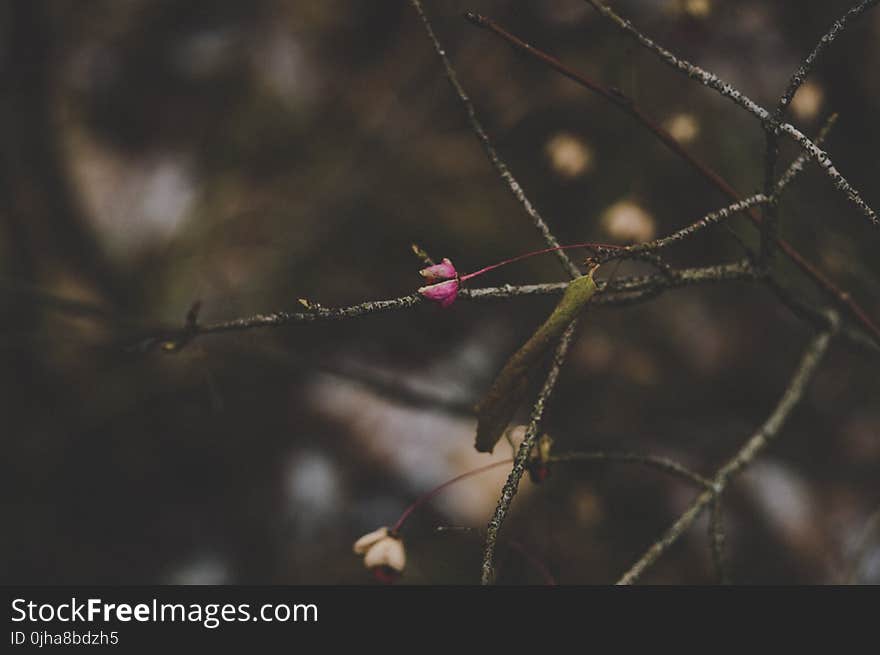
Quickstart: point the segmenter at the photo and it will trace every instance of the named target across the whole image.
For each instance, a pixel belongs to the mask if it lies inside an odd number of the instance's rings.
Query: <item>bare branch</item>
[[[709,530],[710,545],[712,552],[713,562],[716,572],[717,580],[719,584],[727,584],[729,579],[724,560],[724,544],[725,538],[723,526],[722,505],[721,495],[717,495],[713,498],[710,509]]]
[[[691,526],[701,513],[716,497],[721,495],[735,475],[751,463],[778,435],[789,415],[799,402],[827,350],[838,323],[836,314],[829,312],[829,320],[834,327],[815,336],[805,351],[797,368],[779,403],[765,422],[730,460],[718,470],[712,481],[713,489],[704,491],[675,522],[658,541],[654,543],[634,565],[622,576],[618,583],[625,585],[634,583]]]
[[[880,506],[869,517],[858,540],[855,553],[850,565],[848,573],[846,577],[846,584],[857,584],[859,580],[860,569],[868,552],[872,536],[880,529]]]
[[[675,55],[652,40],[637,29],[629,21],[622,18],[606,5],[596,0],[585,0],[592,6],[626,33],[632,36],[644,47],[652,52],[670,66],[734,102],[757,117],[771,129],[781,131],[797,143],[817,161],[825,174],[829,176],[834,183],[874,226],[880,227],[880,220],[873,209],[864,201],[859,193],[836,168],[827,153],[820,148],[793,125],[775,120],[769,111],[759,105],[737,89],[714,74]]]
[[[369,301],[341,308],[315,307],[309,311],[300,312],[280,311],[253,315],[210,324],[189,324],[177,329],[167,329],[142,340],[143,345],[164,344],[167,352],[175,352],[194,338],[204,335],[319,322],[345,320],[369,315],[409,309],[426,301],[421,295],[416,293],[397,298]],[[598,283],[599,289],[611,294],[597,294],[593,302],[600,305],[631,304],[634,300],[633,294],[655,294],[668,289],[710,282],[743,279],[752,279],[756,276],[746,262],[674,271],[674,276],[662,275],[639,276],[619,279],[612,284]],[[509,285],[460,290],[458,300],[504,299],[525,296],[561,295],[568,286],[567,282],[515,286]]]
[[[487,527],[482,566],[481,583],[486,586],[494,581],[494,555],[498,536],[527,465],[532,450],[537,440],[545,406],[555,387],[558,376],[573,339],[579,321],[575,320],[567,328],[556,349],[550,370],[534,405],[524,438],[517,451],[511,472],[503,487],[499,501]]]
[[[598,451],[594,452],[573,452],[550,456],[547,461],[551,463],[591,462],[606,463],[632,463],[656,469],[674,476],[705,489],[711,490],[713,486],[711,481],[674,460],[665,457],[626,452],[613,452]]]
[[[548,586],[555,586],[557,583],[554,577],[544,562],[528,549],[519,541],[512,539],[504,539],[503,544],[516,552],[526,560],[544,580],[544,584]],[[457,533],[484,537],[483,531],[475,528],[464,526],[438,526],[434,528],[436,534],[448,533],[452,534]]]
[[[509,33],[489,18],[470,12],[466,17],[473,23],[488,30],[503,39],[515,48],[545,64],[585,88],[596,93],[633,117],[656,136],[666,146],[735,203],[741,199],[736,190],[718,174],[680,145],[658,122],[637,106],[633,99],[626,96],[618,90],[606,87],[561,62],[557,59]],[[855,320],[860,324],[876,343],[880,345],[880,329],[849,292],[842,289],[788,242],[776,235],[775,242],[781,251]],[[752,208],[747,215],[756,226],[761,227],[762,217]],[[823,138],[816,138],[815,144],[820,145]],[[799,168],[806,161],[799,157]]]
[[[527,197],[521,186],[497,152],[477,116],[472,102],[458,80],[457,75],[444,49],[441,45],[423,8],[420,0],[410,0],[411,4],[419,16],[435,51],[442,61],[446,75],[458,98],[465,109],[470,127],[479,140],[489,160],[510,191],[527,213],[549,247],[556,248],[559,244],[544,219]],[[582,273],[563,250],[554,251],[567,273],[574,279]]]
[[[850,9],[840,18],[834,22],[830,28],[821,38],[814,48],[801,65],[793,74],[785,91],[781,97],[777,109],[777,119],[781,119],[784,112],[800,87],[813,68],[817,60],[823,53],[846,28],[851,20],[855,19],[878,4],[879,0],[863,0]]]
[[[774,181],[775,170],[779,152],[778,143],[778,135],[776,131],[768,127],[765,129],[767,145],[765,152],[765,179],[764,183],[765,193],[772,196],[773,201],[765,204],[761,225],[761,246],[760,259],[761,265],[766,267],[775,252],[775,246],[779,243],[778,210],[778,199],[784,190],[804,168],[810,158],[808,154],[803,152],[795,159],[778,181]],[[837,120],[838,114],[834,113],[828,118],[814,141],[820,147]],[[780,120],[782,115],[775,117]]]
[[[807,154],[802,152],[790,165],[785,172],[779,179],[772,188],[773,195],[779,196],[804,168],[810,158]],[[814,141],[817,145],[821,146],[836,123],[839,117],[838,113],[833,113],[828,118],[821,128]]]
[[[623,452],[601,452],[576,452],[550,456],[547,462],[554,463],[577,462],[613,462],[632,463],[653,468],[698,486],[714,493],[714,487],[712,481],[671,459],[664,457]],[[719,496],[712,501],[709,533],[713,559],[719,581],[723,583],[727,579],[723,562],[723,544],[724,538],[720,510],[721,504]]]
[[[658,250],[685,239],[705,228],[728,219],[738,213],[759,205],[775,204],[782,192],[804,168],[807,157],[803,155],[793,162],[783,177],[771,187],[770,195],[759,193],[742,200],[737,201],[721,209],[711,212],[695,222],[665,237],[627,248],[624,252],[629,253]]]
[[[619,278],[610,283],[602,282],[597,283],[601,293],[596,294],[589,303],[598,305],[618,304],[619,295],[650,290],[663,290],[699,284],[726,281],[755,279],[756,273],[746,261],[705,267],[675,270],[672,277],[660,274]],[[566,282],[516,286],[512,285],[461,290],[460,297],[475,299],[544,295],[561,295],[567,286]]]
[[[307,312],[292,312],[282,311],[255,315],[207,325],[199,327],[198,334],[206,334],[246,330],[256,328],[275,327],[298,323],[310,323],[320,321],[348,319],[371,314],[382,313],[410,308],[424,301],[423,297],[415,293],[407,296],[392,299],[369,301],[346,307],[331,309],[319,307]]]
[[[689,237],[705,228],[725,220],[754,206],[771,202],[771,198],[760,193],[740,201],[735,202],[721,209],[711,212],[695,222],[667,236],[628,248],[627,252],[652,251],[659,250]]]
[[[772,276],[768,276],[763,279],[767,287],[776,295],[780,302],[790,310],[795,317],[813,325],[816,330],[828,330],[831,326],[826,309],[814,306],[795,297],[776,280]],[[840,336],[852,345],[876,355],[880,352],[880,346],[877,341],[866,335],[861,331],[847,325],[841,325],[839,332]]]
[[[864,0],[850,9],[832,25],[792,76],[774,111],[773,120],[778,123],[785,119],[788,107],[794,96],[823,52],[846,27],[849,21],[858,17],[863,13],[877,4],[878,0]],[[778,142],[779,130],[767,124],[765,124],[766,140],[764,183],[765,193],[770,194],[779,152]],[[765,208],[764,221],[762,228],[762,256],[764,262],[772,253],[772,246],[778,231],[778,209],[774,202]]]

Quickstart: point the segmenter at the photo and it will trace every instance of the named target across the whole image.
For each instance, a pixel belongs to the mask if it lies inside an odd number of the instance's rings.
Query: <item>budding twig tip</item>
[[[463,15],[465,19],[479,27],[487,27],[487,18],[473,11],[466,11]]]

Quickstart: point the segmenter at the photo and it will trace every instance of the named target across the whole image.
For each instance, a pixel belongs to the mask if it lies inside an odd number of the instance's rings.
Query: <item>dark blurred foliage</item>
[[[369,578],[350,546],[359,535],[394,520],[413,497],[485,460],[472,451],[474,422],[469,411],[506,358],[552,308],[553,299],[458,304],[445,312],[429,306],[346,322],[203,337],[173,356],[136,346],[159,325],[181,325],[193,300],[202,300],[202,322],[297,306],[298,296],[332,307],[411,293],[418,284],[412,241],[467,271],[542,245],[533,228],[489,167],[407,2],[239,0],[9,0],[0,5],[0,376],[3,506],[2,575],[4,582],[189,582],[360,583]],[[464,9],[477,10],[606,84],[620,87],[661,121],[677,121],[688,146],[746,195],[760,188],[763,144],[761,125],[737,107],[667,69],[596,17],[581,0],[426,2],[440,35],[497,146],[563,242],[613,239],[601,217],[620,200],[637,204],[657,234],[668,233],[727,201],[628,117],[462,20]],[[550,406],[546,426],[561,450],[626,450],[667,455],[709,475],[773,409],[810,333],[762,287],[732,283],[674,291],[649,304],[590,313]],[[836,344],[779,442],[733,486],[724,506],[729,562],[734,582],[837,582],[848,576],[863,527],[880,500],[880,417],[876,357]],[[675,518],[696,492],[653,471],[619,465],[558,468],[540,488],[525,481],[502,537],[514,539],[564,583],[611,583]],[[629,1],[615,5],[664,44],[721,75],[769,108],[800,59],[851,1]],[[827,145],[844,174],[877,206],[880,13],[857,23],[820,62],[793,120],[811,134],[832,110],[841,114]],[[802,175],[781,204],[785,237],[880,318],[877,235],[815,169]],[[475,582],[478,575],[479,533],[432,533],[434,525],[485,526],[506,470],[450,489],[407,525],[408,583]],[[704,520],[651,571],[646,582],[703,583],[713,580]],[[699,265],[739,257],[738,244],[723,230],[713,230],[668,254],[675,265]],[[555,258],[543,256],[493,274],[487,283],[562,280]],[[500,583],[541,582],[517,549],[501,547]],[[780,280],[805,299],[821,298],[792,266],[779,262]],[[858,571],[861,580],[880,582],[880,547],[875,539]],[[751,244],[755,231],[741,217],[731,224]]]

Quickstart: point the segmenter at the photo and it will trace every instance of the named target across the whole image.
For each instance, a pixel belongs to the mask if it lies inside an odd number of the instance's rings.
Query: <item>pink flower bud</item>
[[[428,283],[434,283],[446,280],[456,279],[458,275],[454,266],[448,258],[444,258],[440,264],[432,265],[421,270],[420,273]]]
[[[456,299],[459,289],[459,279],[451,279],[442,282],[419,288],[418,291],[422,296],[431,301],[439,303],[441,307],[445,308],[451,305]]]

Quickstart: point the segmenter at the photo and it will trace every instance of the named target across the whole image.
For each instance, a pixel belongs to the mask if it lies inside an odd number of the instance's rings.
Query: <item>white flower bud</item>
[[[406,559],[404,546],[401,539],[393,537],[386,537],[373,545],[367,552],[364,559],[364,563],[367,568],[372,569],[379,567],[387,567],[397,572],[401,572],[405,565]]]
[[[353,548],[355,554],[362,555],[368,551],[370,547],[388,536],[389,529],[384,526],[363,536],[356,541]]]

